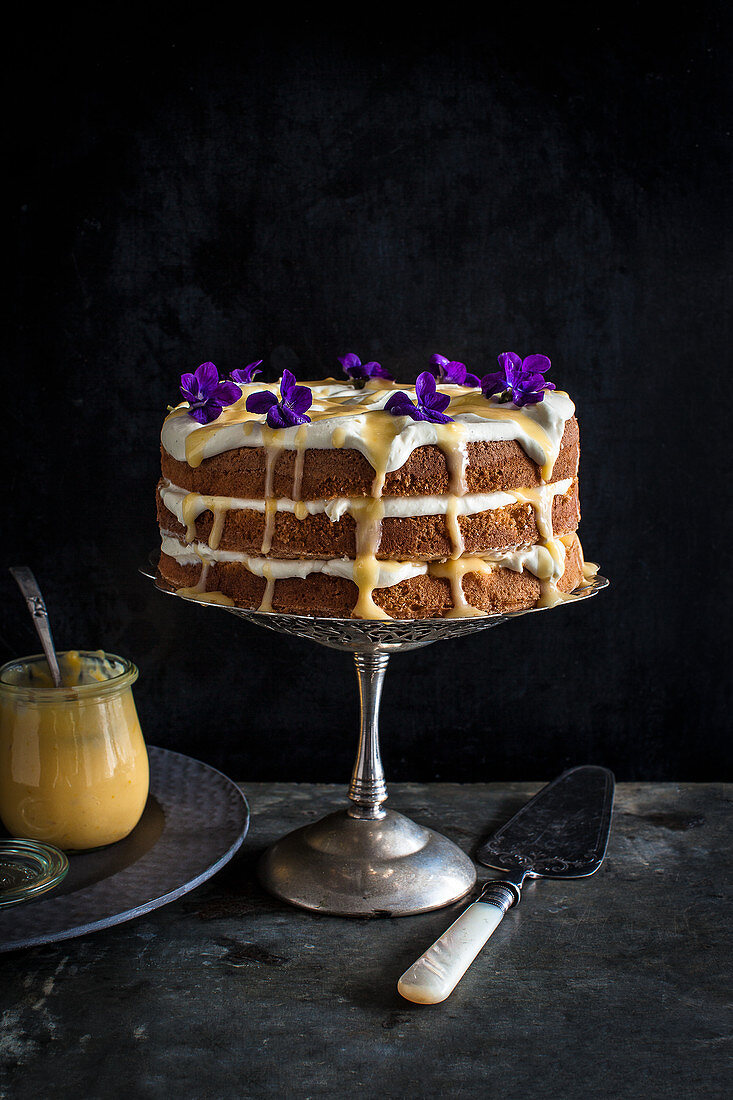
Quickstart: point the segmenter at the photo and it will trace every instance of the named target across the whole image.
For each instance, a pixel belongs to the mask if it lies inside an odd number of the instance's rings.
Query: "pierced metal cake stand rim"
[[[610,585],[608,579],[598,574],[581,585],[558,604],[457,618],[376,620],[305,615],[282,612],[267,612],[198,599],[194,596],[183,596],[160,581],[157,571],[157,554],[152,552],[148,564],[140,567],[139,572],[154,583],[159,591],[200,606],[219,608],[262,627],[306,639],[331,648],[356,653],[381,652],[385,653],[400,652],[423,647],[437,641],[463,636],[527,614],[550,610],[591,598]]]

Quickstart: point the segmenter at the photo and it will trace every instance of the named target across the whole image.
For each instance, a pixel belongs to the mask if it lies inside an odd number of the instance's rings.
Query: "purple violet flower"
[[[534,354],[522,359],[513,352],[504,352],[496,358],[502,370],[485,375],[481,381],[481,387],[484,398],[494,398],[501,403],[512,402],[518,407],[541,402],[544,398],[544,390],[555,390],[555,385],[545,380],[543,375],[551,366],[550,359],[544,355]]]
[[[281,400],[278,402],[276,395],[269,391],[259,391],[248,396],[246,403],[246,410],[259,414],[267,414],[267,423],[270,428],[284,428],[310,422],[310,417],[306,415],[306,411],[312,404],[312,391],[307,387],[297,385],[295,377],[290,371],[284,368],[280,385]]]
[[[220,381],[216,366],[210,362],[205,362],[199,366],[193,374],[182,374],[180,381],[180,392],[189,403],[188,415],[202,424],[207,424],[218,418],[223,407],[233,405],[241,396],[241,388],[230,381]]]
[[[417,421],[428,421],[434,423],[443,423],[452,422],[453,418],[445,414],[443,410],[450,404],[450,396],[436,391],[436,381],[433,375],[427,371],[420,374],[415,382],[416,404],[413,403],[405,392],[399,391],[393,394],[385,404],[384,410],[395,416],[408,416]]]
[[[234,382],[244,385],[252,383],[256,375],[263,373],[261,370],[255,369],[259,367],[263,360],[259,360],[249,364],[243,368],[234,369],[231,373],[231,377]]]
[[[391,380],[393,376],[390,372],[375,361],[362,364],[359,358],[353,353],[349,353],[342,357],[338,357],[344,371],[350,379],[359,388],[363,388],[368,378],[383,378]]]
[[[455,361],[450,361],[443,356],[436,353],[431,358],[431,371],[442,384],[446,382],[469,387],[481,387],[481,381],[476,375],[468,373],[465,364]]]

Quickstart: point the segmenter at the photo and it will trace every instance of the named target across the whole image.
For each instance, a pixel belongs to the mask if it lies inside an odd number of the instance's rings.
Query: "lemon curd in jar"
[[[67,850],[83,850],[107,845],[126,837],[139,821],[146,803],[149,781],[148,759],[131,689],[139,673],[130,661],[102,652],[71,651],[58,655],[63,686],[54,688],[45,658],[40,655],[12,661],[0,668],[0,819],[13,836],[45,841]]]

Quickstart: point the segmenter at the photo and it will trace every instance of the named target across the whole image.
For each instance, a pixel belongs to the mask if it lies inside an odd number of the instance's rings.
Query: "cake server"
[[[481,863],[504,872],[503,877],[487,881],[477,898],[430,948],[399,979],[397,990],[403,997],[415,1003],[436,1004],[448,997],[510,908],[520,903],[524,878],[576,878],[589,876],[599,869],[605,855],[610,828],[615,783],[613,774],[603,767],[581,766],[570,769],[546,786],[478,849],[477,858]]]

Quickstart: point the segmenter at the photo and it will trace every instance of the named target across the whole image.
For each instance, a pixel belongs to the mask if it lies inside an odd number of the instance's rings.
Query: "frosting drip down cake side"
[[[577,532],[580,516],[578,490],[579,432],[571,398],[534,375],[536,392],[523,403],[523,391],[509,387],[497,396],[486,378],[472,386],[421,374],[412,387],[378,376],[343,382],[332,380],[296,383],[287,371],[279,384],[237,379],[237,384],[219,382],[214,365],[206,364],[211,392],[223,394],[227,404],[208,399],[203,384],[166,418],[161,435],[162,475],[156,495],[161,535],[160,580],[183,595],[252,609],[344,618],[397,619],[473,616],[557,603],[584,580],[584,560]]]

